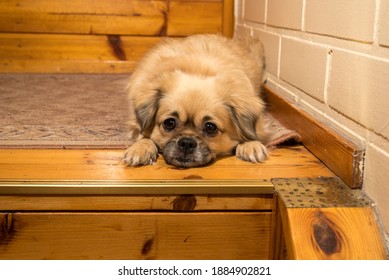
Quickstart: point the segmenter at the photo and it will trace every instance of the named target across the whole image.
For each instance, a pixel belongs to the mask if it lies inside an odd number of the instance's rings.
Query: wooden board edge
[[[302,144],[313,154],[338,176],[351,188],[361,189],[363,182],[364,160],[365,150],[364,148],[341,135],[307,113],[296,107],[265,86],[264,89],[264,96],[268,104],[268,111],[278,120],[289,129],[294,130],[300,134],[302,138]]]
[[[222,26],[222,34],[227,37],[232,38],[234,34],[234,0],[224,0],[223,3],[223,7]]]
[[[298,246],[293,238],[293,234],[291,230],[290,219],[289,220],[287,209],[281,198],[277,194],[275,197],[275,204],[277,209],[278,217],[277,222],[281,224],[276,228],[282,232],[276,232],[275,234],[279,237],[277,242],[280,244],[282,239],[284,241],[285,251],[284,255],[288,260],[292,260],[296,259],[296,246]],[[275,253],[274,257],[278,257],[283,254],[280,254],[280,247]],[[273,248],[276,249],[278,248]]]
[[[255,211],[268,212],[272,211],[273,194],[244,195],[194,195],[190,194],[178,195],[79,195],[0,195],[0,212],[31,211],[117,211],[132,211],[155,212],[161,211],[172,212],[193,212],[216,211],[232,212],[239,211]]]
[[[288,258],[283,227],[281,212],[283,206],[281,204],[281,197],[280,199],[276,190],[273,195],[272,213],[271,236],[270,241],[269,260],[287,260]]]

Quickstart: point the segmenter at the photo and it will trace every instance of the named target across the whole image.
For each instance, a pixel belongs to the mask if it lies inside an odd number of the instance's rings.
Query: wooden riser
[[[219,213],[64,213],[26,213],[0,214],[0,223],[6,226],[1,228],[0,259],[264,259],[268,258],[269,250],[271,213]]]

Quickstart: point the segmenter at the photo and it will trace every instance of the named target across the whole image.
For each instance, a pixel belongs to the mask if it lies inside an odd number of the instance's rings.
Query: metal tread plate
[[[368,198],[362,190],[350,189],[342,180],[337,177],[320,177],[316,178],[280,178],[272,179],[275,191],[285,204],[286,208],[318,208],[341,207],[373,207],[374,205],[373,201]]]

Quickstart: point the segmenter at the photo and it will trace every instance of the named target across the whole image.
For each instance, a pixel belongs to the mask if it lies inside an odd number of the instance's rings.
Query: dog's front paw
[[[245,142],[238,145],[237,144],[236,151],[236,156],[241,159],[246,161],[253,162],[263,162],[267,157],[267,148],[259,141],[251,141],[249,142]]]
[[[153,164],[157,160],[158,154],[158,149],[152,140],[148,139],[140,139],[130,146],[126,151],[124,157],[124,161],[127,165],[131,166],[135,166],[148,165]]]

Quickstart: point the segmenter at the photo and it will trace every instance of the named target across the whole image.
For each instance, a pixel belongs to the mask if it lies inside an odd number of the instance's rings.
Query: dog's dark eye
[[[176,120],[173,118],[169,118],[167,119],[163,122],[163,126],[166,131],[171,131],[175,129],[176,127]]]
[[[204,127],[204,131],[208,136],[212,136],[216,134],[218,130],[217,126],[214,123],[208,122],[206,123],[205,123]]]

